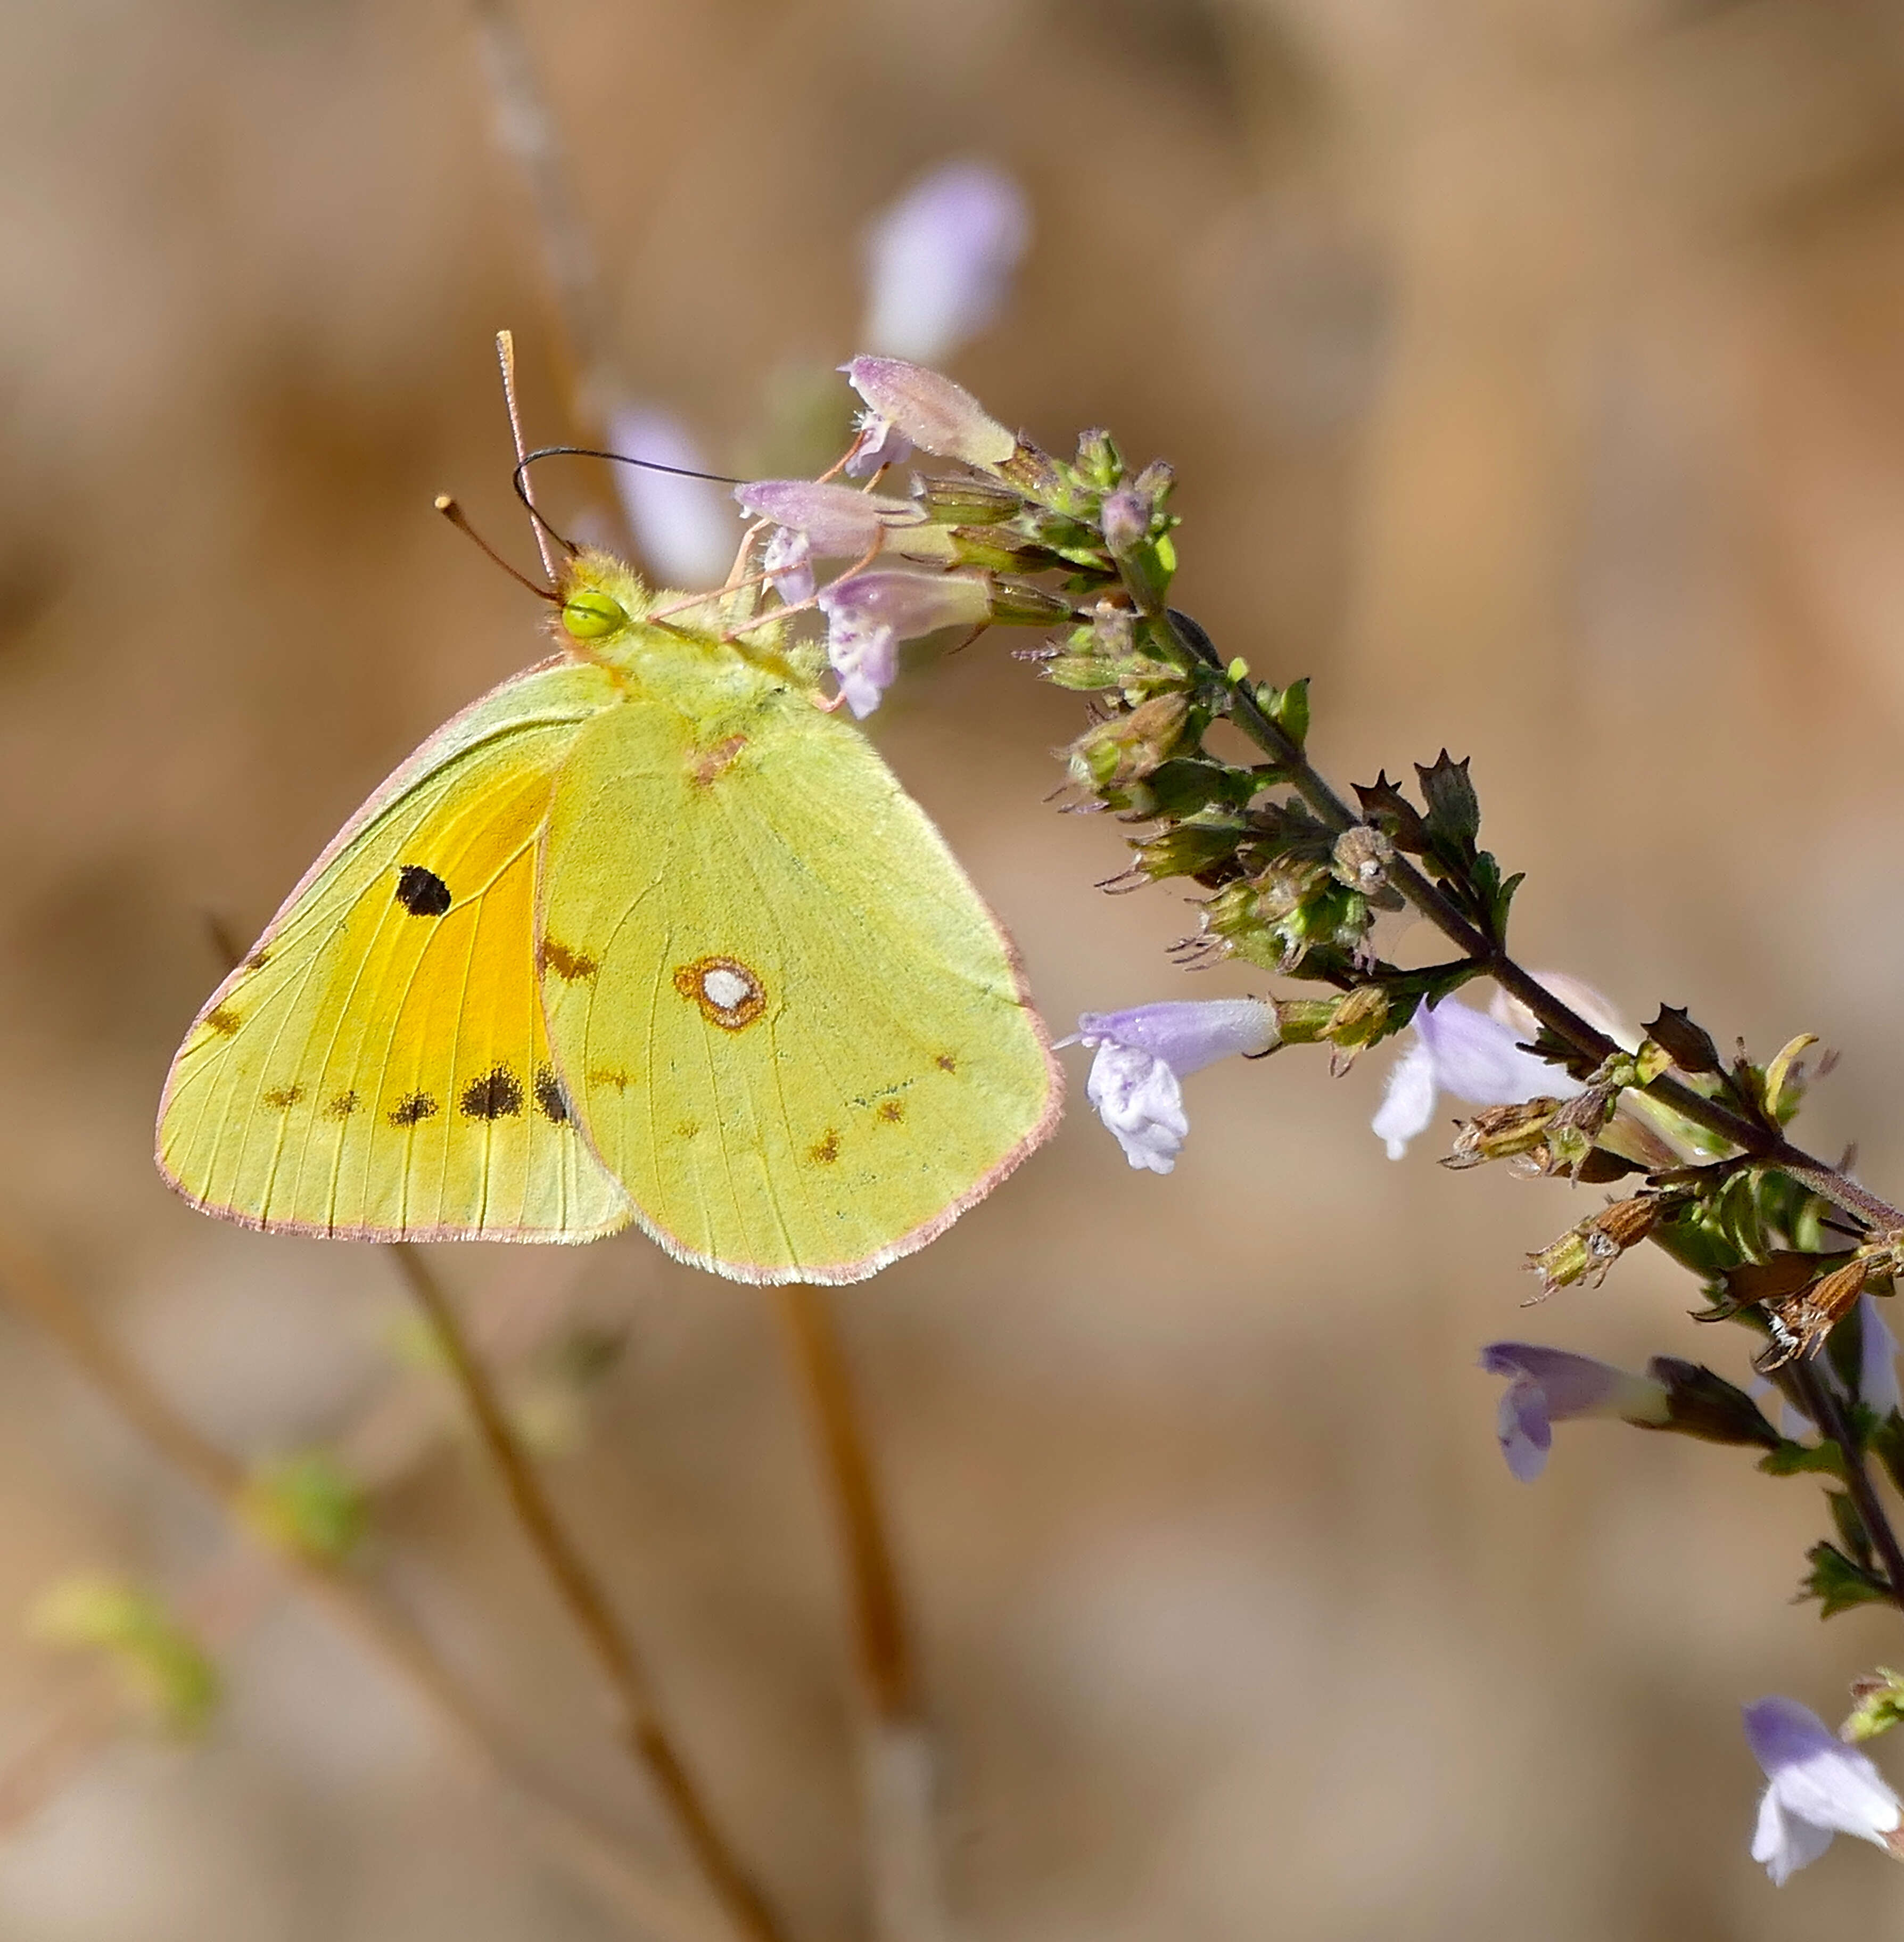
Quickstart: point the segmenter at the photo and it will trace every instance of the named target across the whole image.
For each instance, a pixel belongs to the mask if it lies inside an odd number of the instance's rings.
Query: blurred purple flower
[[[897,642],[949,626],[977,625],[989,617],[990,593],[985,580],[970,575],[875,570],[849,575],[820,590],[816,599],[828,621],[828,654],[846,704],[857,718],[871,713],[897,674]]]
[[[1509,1469],[1518,1481],[1532,1482],[1544,1469],[1551,1444],[1554,1422],[1590,1417],[1612,1417],[1655,1428],[1668,1420],[1670,1392],[1664,1383],[1570,1352],[1528,1343],[1498,1341],[1483,1348],[1480,1366],[1489,1373],[1511,1379],[1499,1405],[1496,1432]]]
[[[1884,1419],[1902,1406],[1896,1364],[1899,1344],[1890,1327],[1884,1311],[1885,1306],[1867,1292],[1860,1297],[1862,1352],[1859,1384],[1860,1399]]]
[[[682,477],[635,465],[617,465],[614,470],[623,511],[641,553],[658,581],[691,591],[720,584],[728,571],[740,535],[721,486],[710,480]],[[701,468],[705,461],[690,431],[666,412],[645,407],[628,407],[614,413],[608,427],[611,449],[629,458],[692,470]]]
[[[1410,1141],[1431,1125],[1438,1092],[1444,1091],[1477,1106],[1517,1104],[1538,1097],[1571,1098],[1581,1089],[1563,1070],[1520,1049],[1514,1029],[1449,997],[1434,1007],[1419,1006],[1412,1022],[1415,1042],[1391,1069],[1383,1100],[1371,1123],[1392,1159],[1401,1159]]]
[[[1783,1885],[1793,1872],[1821,1857],[1837,1833],[1857,1836],[1904,1859],[1904,1843],[1897,1837],[1904,1814],[1898,1797],[1866,1754],[1841,1743],[1810,1709],[1783,1697],[1771,1696],[1743,1708],[1744,1728],[1752,1752],[1767,1775],[1751,1849],[1752,1858],[1765,1866],[1774,1885]]]
[[[1030,238],[1027,198],[1011,176],[984,161],[963,160],[944,164],[919,179],[876,219],[868,233],[868,302],[862,341],[881,352],[921,363],[937,363],[988,326],[996,317]]]
[[[1278,1042],[1277,1015],[1273,1005],[1254,999],[1156,1003],[1109,1014],[1083,1013],[1073,1042],[1097,1049],[1086,1089],[1091,1102],[1134,1169],[1171,1172],[1188,1131],[1180,1081],[1191,1073],[1229,1055],[1262,1052]]]

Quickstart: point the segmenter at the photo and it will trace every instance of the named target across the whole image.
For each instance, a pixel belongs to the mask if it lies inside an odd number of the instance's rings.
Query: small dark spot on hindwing
[[[464,1089],[459,1101],[461,1112],[467,1117],[494,1120],[520,1114],[525,1098],[521,1083],[507,1066],[498,1065],[488,1074],[473,1081]]]
[[[934,1064],[938,1069],[948,1074],[956,1074],[958,1069],[958,1060],[954,1054],[949,1052],[942,1052],[935,1056]]]
[[[390,1124],[398,1128],[412,1127],[435,1116],[439,1110],[439,1102],[430,1094],[418,1092],[406,1095],[387,1116]]]
[[[348,1117],[356,1111],[360,1103],[359,1095],[354,1091],[347,1091],[336,1095],[327,1101],[323,1110],[324,1116],[330,1120],[341,1120]]]
[[[262,1103],[269,1108],[278,1110],[287,1110],[298,1103],[304,1098],[304,1088],[300,1085],[294,1083],[288,1086],[267,1090],[262,1094]]]
[[[445,881],[428,868],[413,864],[400,866],[396,899],[411,915],[433,917],[441,917],[452,908],[452,896]]]
[[[829,1129],[820,1141],[810,1148],[808,1158],[816,1163],[829,1164],[837,1161],[841,1150],[840,1136],[837,1130]]]
[[[595,978],[599,968],[597,959],[586,952],[575,951],[554,938],[544,938],[540,952],[544,965],[565,982],[571,983]]]
[[[242,1021],[240,1015],[228,1006],[221,1005],[208,1014],[204,1022],[208,1028],[222,1036],[231,1036],[236,1033]]]

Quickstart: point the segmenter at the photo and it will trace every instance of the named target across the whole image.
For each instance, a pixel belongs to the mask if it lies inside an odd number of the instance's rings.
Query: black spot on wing
[[[439,1102],[431,1095],[419,1092],[406,1095],[387,1116],[390,1126],[403,1129],[415,1126],[435,1116],[439,1110]]]
[[[472,1081],[464,1090],[459,1101],[460,1110],[464,1116],[492,1121],[520,1114],[525,1098],[521,1082],[507,1066],[498,1065],[486,1075]]]
[[[571,1122],[572,1114],[568,1096],[553,1069],[546,1064],[538,1068],[534,1083],[534,1096],[537,1107],[552,1123],[561,1125]]]
[[[452,895],[447,884],[434,872],[421,865],[406,865],[400,867],[395,899],[411,915],[433,917],[442,916],[452,907]]]

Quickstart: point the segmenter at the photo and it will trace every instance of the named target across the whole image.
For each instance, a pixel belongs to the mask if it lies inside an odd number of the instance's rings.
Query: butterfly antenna
[[[549,526],[536,505],[525,468],[527,449],[522,431],[516,383],[515,351],[512,331],[504,329],[497,333],[496,346],[517,464],[515,474],[519,493],[531,516],[537,549],[546,576],[553,586],[559,578],[549,541],[555,538],[571,554],[575,550]]]
[[[560,596],[529,578],[504,559],[474,529],[458,501],[448,495],[439,495],[434,501],[435,509],[479,547],[486,557],[537,598],[560,605]]]

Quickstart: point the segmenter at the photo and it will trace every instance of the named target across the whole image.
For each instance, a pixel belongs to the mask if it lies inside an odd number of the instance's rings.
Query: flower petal
[[[1116,1137],[1132,1169],[1170,1173],[1189,1129],[1177,1078],[1165,1061],[1142,1049],[1106,1042],[1098,1046],[1087,1085],[1087,1093],[1107,1128]]]
[[[1427,1129],[1432,1120],[1437,1091],[1434,1056],[1430,1047],[1419,1039],[1391,1067],[1382,1101],[1372,1122],[1373,1131],[1385,1142],[1388,1156],[1392,1161],[1404,1158],[1409,1142]]]
[[[1413,1022],[1419,1037],[1432,1052],[1438,1086],[1475,1105],[1516,1104],[1541,1095],[1572,1097],[1581,1089],[1563,1070],[1520,1049],[1513,1030],[1483,1013],[1451,998],[1432,1008],[1423,1005]]]
[[[1275,1007],[1258,999],[1169,1001],[1140,1006],[1108,1014],[1085,1013],[1079,1017],[1077,1040],[1088,1046],[1115,1045],[1141,1049],[1165,1061],[1179,1080],[1228,1055],[1263,1052],[1278,1041]]]
[[[740,537],[732,510],[718,483],[630,465],[613,467],[623,511],[645,560],[660,582],[690,590],[718,584],[726,574]],[[612,449],[629,458],[693,470],[705,462],[687,427],[667,412],[636,406],[614,413],[608,428]]]
[[[927,452],[980,466],[995,466],[1010,458],[1017,449],[1017,438],[989,415],[963,387],[937,372],[898,359],[862,355],[840,367],[874,413]]]
[[[1901,1398],[1897,1369],[1898,1342],[1888,1323],[1884,1305],[1867,1292],[1860,1297],[1862,1352],[1859,1389],[1859,1398],[1882,1418],[1904,1406]]]
[[[1511,1382],[1500,1399],[1497,1416],[1497,1435],[1511,1474],[1520,1482],[1531,1482],[1544,1470],[1552,1441],[1551,1421],[1544,1390],[1530,1379],[1522,1376]]]
[[[1808,1708],[1775,1695],[1743,1708],[1743,1724],[1751,1750],[1768,1778],[1752,1841],[1752,1855],[1766,1866],[1776,1885],[1822,1854],[1835,1833],[1850,1833],[1887,1849],[1904,1819],[1904,1807],[1868,1757],[1840,1741]]]

